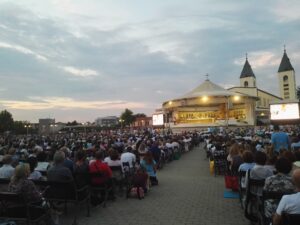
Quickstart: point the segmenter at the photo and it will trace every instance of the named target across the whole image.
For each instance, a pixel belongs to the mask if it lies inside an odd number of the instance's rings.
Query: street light
[[[123,122],[126,120],[122,119],[119,119],[119,121],[121,124],[121,129],[123,129]]]
[[[85,137],[87,133],[86,129],[86,126],[84,126],[88,123],[82,123],[82,124],[84,127]]]
[[[51,126],[50,131],[52,131],[53,134],[55,131],[55,127],[57,127],[57,124],[50,124],[50,128]]]
[[[26,133],[27,135],[25,136],[28,136],[28,129],[32,127],[31,126],[30,124],[25,124],[24,126],[26,129]]]

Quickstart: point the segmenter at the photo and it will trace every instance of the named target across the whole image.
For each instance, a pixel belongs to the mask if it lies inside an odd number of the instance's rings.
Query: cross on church
[[[209,81],[209,74],[207,74],[205,76],[207,81],[208,79]]]

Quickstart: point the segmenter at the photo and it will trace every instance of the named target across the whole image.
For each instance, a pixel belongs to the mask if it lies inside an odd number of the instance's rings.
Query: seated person
[[[144,189],[144,193],[148,193],[147,192],[149,188],[148,175],[144,168],[143,167],[139,167],[136,172],[137,173],[133,176],[132,185],[133,183],[133,187],[142,187]]]
[[[95,155],[95,160],[90,163],[89,168],[89,172],[91,173],[95,173],[100,172],[104,174],[104,176],[102,177],[96,178],[96,177],[92,179],[92,184],[95,185],[100,185],[104,183],[110,179],[111,177],[112,179],[112,172],[110,168],[106,163],[102,162],[103,157],[103,153],[101,151],[97,151]]]
[[[61,148],[60,151],[64,152],[65,156],[65,158],[63,164],[66,168],[71,169],[69,170],[73,173],[74,166],[74,162],[69,158],[70,154],[70,149],[65,146]]]
[[[5,155],[2,160],[3,165],[0,169],[0,178],[11,178],[13,176],[15,169],[16,168],[12,167],[11,162],[12,164],[12,156],[10,155]]]
[[[125,150],[125,152],[121,154],[121,158],[120,159],[122,164],[128,162],[129,164],[130,169],[133,169],[136,161],[136,157],[135,154],[132,153],[132,147],[127,147]]]
[[[104,159],[104,162],[108,164],[108,166],[122,166],[122,164],[119,158],[119,154],[117,150],[113,149],[110,149],[109,152],[109,156]]]
[[[18,165],[15,170],[15,172],[9,184],[8,189],[11,193],[12,192],[22,195],[26,202],[31,203],[42,203],[42,196],[32,181],[27,178],[30,174],[30,169],[29,164],[23,163],[25,164]]]
[[[292,214],[300,214],[300,169],[296,169],[293,173],[292,179],[296,187],[296,191],[297,193],[289,195],[284,195],[279,203],[275,214],[273,218],[273,225],[280,225],[282,221],[282,215],[283,213]]]
[[[263,180],[273,175],[273,172],[269,169],[265,167],[266,159],[267,161],[267,156],[264,152],[258,151],[255,154],[255,166],[251,169],[250,174],[250,178],[258,180]],[[251,187],[251,190],[250,190],[252,194],[261,196],[262,194],[262,189],[257,187]]]
[[[65,157],[65,153],[61,151],[56,151],[53,158],[53,165],[48,169],[47,174],[47,178],[49,181],[62,182],[72,181],[73,179],[72,173],[71,172],[68,168],[64,166]]]
[[[244,151],[242,156],[244,163],[242,163],[239,167],[238,171],[245,171],[245,172],[252,169],[255,166],[253,153],[250,151]],[[241,185],[244,189],[246,186],[245,181],[245,177],[242,177],[241,181]]]
[[[143,160],[141,160],[141,166],[144,167],[148,174],[150,179],[151,185],[158,185],[158,182],[156,174],[156,163],[152,156],[152,153],[148,151],[145,155]]]
[[[271,192],[285,192],[289,193],[294,191],[295,188],[292,182],[292,179],[289,174],[292,168],[292,164],[291,163],[287,158],[282,157],[277,160],[277,161],[275,165],[276,171],[277,169],[277,174],[266,178],[265,183],[264,190]],[[271,219],[273,214],[275,211],[278,205],[279,201],[274,200],[270,199],[270,200],[265,201],[265,213],[266,217]]]
[[[81,188],[82,187],[83,187],[89,183],[88,177],[89,171],[89,165],[87,159],[86,161],[86,156],[85,151],[81,150],[78,150],[76,154],[76,160],[74,168],[74,177],[77,187]]]
[[[35,170],[35,169],[37,166],[38,162],[36,157],[29,157],[27,160],[28,165],[29,163],[30,169],[30,174],[28,178],[28,179],[33,180],[40,180],[42,178],[42,174],[38,171]]]

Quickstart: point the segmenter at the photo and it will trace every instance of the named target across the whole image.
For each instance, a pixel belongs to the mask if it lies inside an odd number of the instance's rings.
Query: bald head
[[[300,169],[295,169],[297,170],[294,170],[292,178],[293,178],[293,181],[297,189],[300,191]]]

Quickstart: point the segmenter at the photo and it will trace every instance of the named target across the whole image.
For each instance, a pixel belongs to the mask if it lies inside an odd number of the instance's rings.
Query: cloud
[[[256,52],[250,52],[248,55],[248,60],[252,68],[267,67],[273,66],[271,67],[279,66],[281,60],[280,56],[268,51],[258,51]],[[245,61],[245,58],[239,58],[234,60],[234,64],[239,65],[244,65]]]
[[[22,46],[18,45],[9,44],[4,42],[0,42],[0,48],[5,48],[14,50],[27,55],[31,55],[35,56],[38,60],[47,61],[48,59],[44,56],[33,51],[32,50]]]
[[[47,97],[43,98],[39,97],[30,97],[30,100],[26,101],[14,100],[1,100],[1,104],[9,109],[35,110],[55,109],[66,109],[64,110],[71,109],[118,109],[131,108],[133,109],[146,107],[145,103],[125,101],[120,100],[106,101],[84,101],[76,100],[72,98],[56,97]]]
[[[100,74],[96,71],[91,69],[79,69],[74,67],[68,66],[66,66],[61,68],[65,69],[63,70],[75,76],[82,77],[98,76]]]

